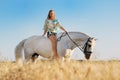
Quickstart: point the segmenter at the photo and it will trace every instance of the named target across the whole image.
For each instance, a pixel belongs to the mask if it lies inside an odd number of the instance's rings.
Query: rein
[[[56,41],[60,41],[62,37],[66,36],[67,33],[62,33],[62,35],[56,39],[58,40]]]
[[[66,31],[65,33],[61,33],[63,34],[58,38],[57,37],[57,41],[60,41],[62,37],[63,37],[67,35],[70,40],[83,52],[84,54],[84,50],[86,46],[89,39],[89,37],[86,43],[84,44],[83,48],[76,43],[70,36]]]
[[[83,52],[84,52],[83,48],[80,46],[74,41],[73,40],[68,33],[66,33],[69,38],[79,49]]]

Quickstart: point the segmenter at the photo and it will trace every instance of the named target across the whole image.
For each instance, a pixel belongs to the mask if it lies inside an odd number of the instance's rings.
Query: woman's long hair
[[[49,10],[49,12],[47,18],[48,19],[50,19],[51,18],[50,13],[55,10]],[[54,16],[55,18],[55,14],[54,12]]]

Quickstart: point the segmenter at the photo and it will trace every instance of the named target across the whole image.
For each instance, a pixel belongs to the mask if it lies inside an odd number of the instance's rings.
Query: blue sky
[[[119,37],[120,31],[120,1],[118,0],[56,0],[58,1],[52,0],[0,0],[0,57],[12,60],[14,60],[14,50],[16,45],[22,40],[31,36],[36,35],[41,35],[43,32],[43,28],[44,22],[48,14],[48,11],[51,9],[55,10],[56,16],[67,31],[79,31],[95,37],[98,39],[95,49],[94,53],[97,57],[99,59],[120,59],[120,51],[119,46],[120,42],[120,35]],[[78,50],[76,49],[74,54],[78,53],[83,54]]]

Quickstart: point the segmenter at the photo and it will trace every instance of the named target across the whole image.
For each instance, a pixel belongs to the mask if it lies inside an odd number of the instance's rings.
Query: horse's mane
[[[87,37],[90,37],[86,34],[81,32],[70,31],[70,32],[67,33],[70,34],[77,34],[77,33]],[[34,35],[27,38],[37,38],[35,37],[40,38],[40,37],[43,38],[47,38],[40,35]],[[61,32],[57,34],[58,37],[61,36],[62,33],[65,33],[63,32]]]

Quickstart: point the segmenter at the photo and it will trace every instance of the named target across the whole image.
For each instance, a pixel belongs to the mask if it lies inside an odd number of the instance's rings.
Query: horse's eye
[[[90,47],[91,47],[91,45],[87,45]]]

